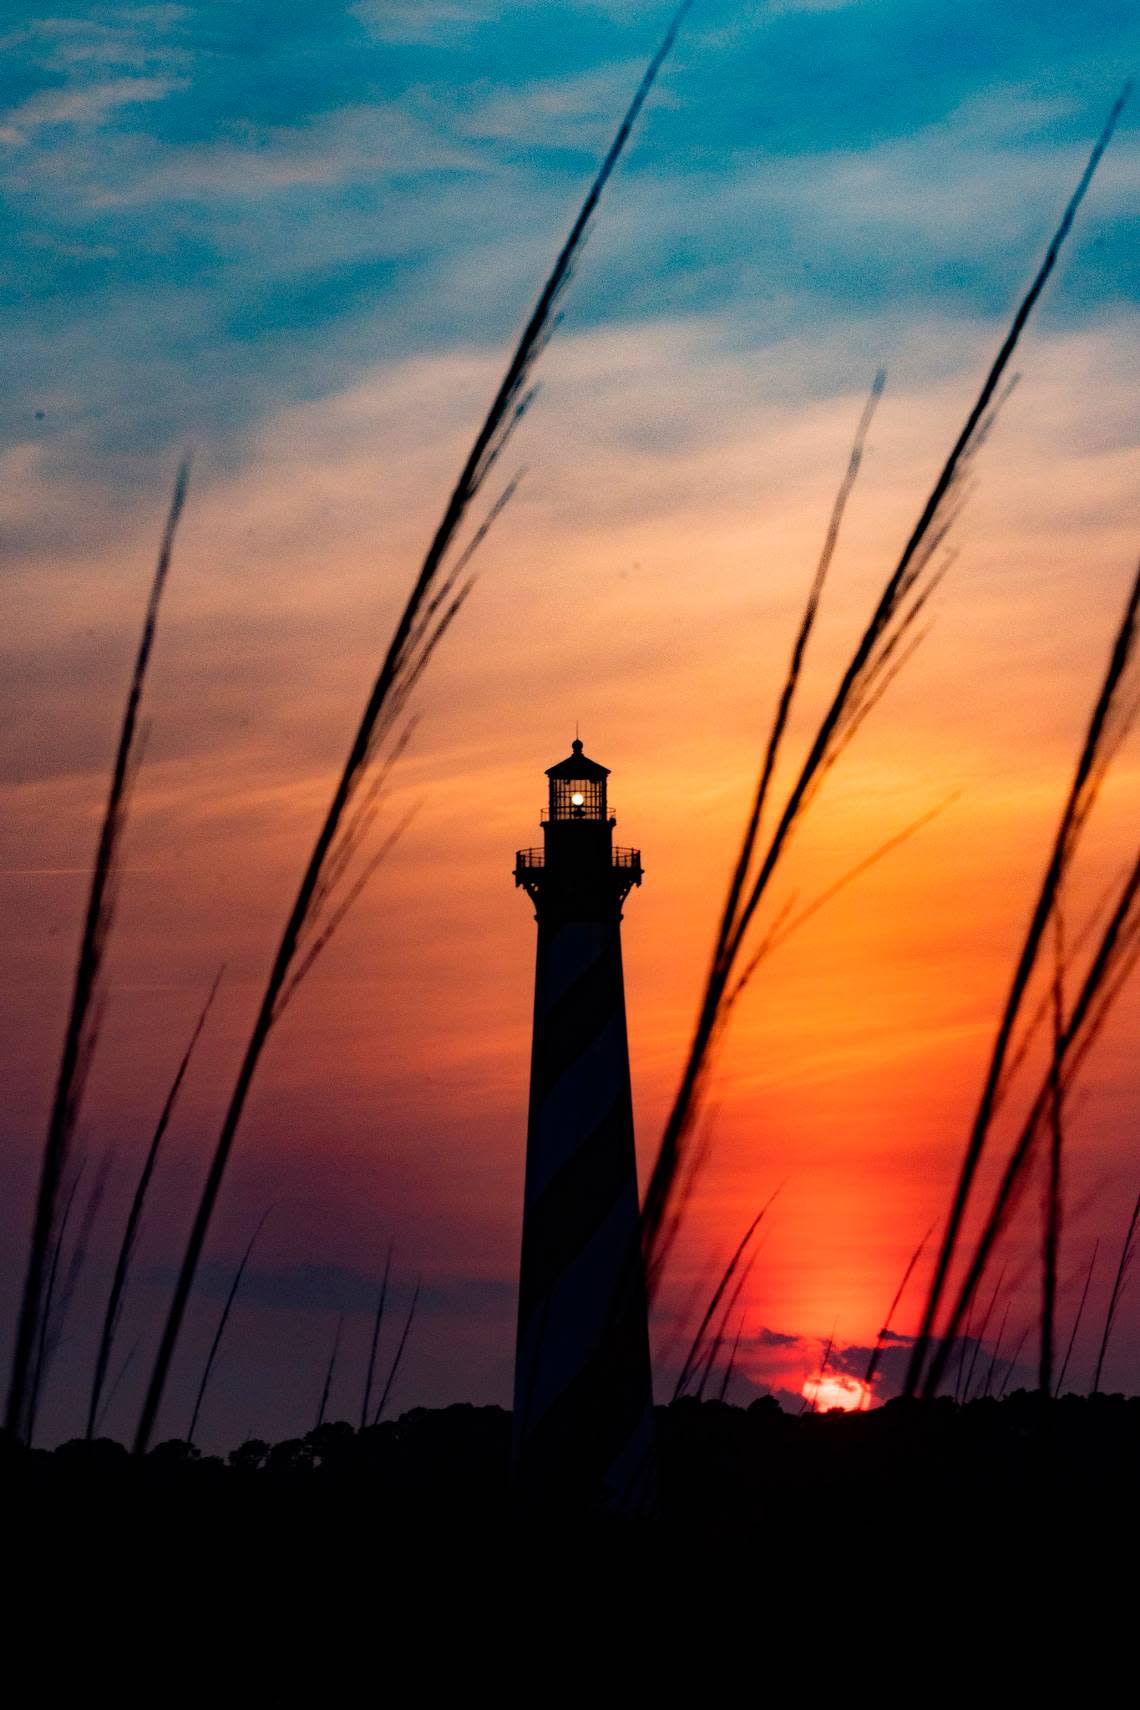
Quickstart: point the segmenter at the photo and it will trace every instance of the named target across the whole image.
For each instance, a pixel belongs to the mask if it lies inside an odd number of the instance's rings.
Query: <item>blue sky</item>
[[[6,438],[43,437],[63,462],[117,461],[123,480],[150,480],[149,459],[186,437],[224,443],[282,404],[332,391],[366,362],[474,343],[499,348],[513,329],[666,15],[659,4],[320,3],[293,10],[246,0],[239,4],[78,7],[55,15],[27,6],[8,13],[0,136],[8,329],[3,415]],[[908,0],[742,6],[699,0],[600,226],[568,311],[578,327],[667,316],[725,316],[724,336],[747,347],[800,328],[878,320],[886,355],[906,318],[1000,313],[1026,269],[1140,43],[1136,9],[1126,4],[999,6]],[[1047,308],[1060,321],[1095,319],[1137,289],[1138,244],[1127,217],[1136,158],[1120,145],[1082,224],[1080,268]]]

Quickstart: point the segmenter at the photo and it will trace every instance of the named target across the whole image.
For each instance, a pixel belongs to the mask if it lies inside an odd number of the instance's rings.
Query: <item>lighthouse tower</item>
[[[639,850],[615,846],[607,793],[608,769],[584,756],[581,740],[574,740],[571,757],[548,769],[549,803],[542,815],[543,847],[517,851],[514,877],[535,905],[538,937],[514,1401],[513,1460],[516,1486],[525,1503],[555,1502],[636,1511],[647,1505],[652,1467],[652,1399],[620,936],[623,904],[631,888],[643,881]]]

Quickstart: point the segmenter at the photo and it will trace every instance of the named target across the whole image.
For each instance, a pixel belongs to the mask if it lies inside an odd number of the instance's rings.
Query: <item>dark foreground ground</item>
[[[1140,1397],[1067,1398],[1042,1406],[1037,1396],[1018,1392],[1002,1400],[887,1405],[868,1414],[786,1415],[770,1400],[742,1408],[687,1400],[657,1411],[660,1501],[655,1516],[632,1522],[590,1513],[582,1504],[524,1514],[512,1500],[508,1478],[509,1416],[498,1408],[417,1409],[361,1433],[341,1422],[278,1445],[247,1441],[224,1458],[203,1457],[182,1441],[159,1444],[140,1461],[109,1440],[30,1452],[0,1437],[0,1555],[10,1569],[0,1594],[11,1659],[35,1653],[50,1704],[64,1697],[70,1670],[80,1699],[161,1710],[184,1702],[337,1705],[382,1688],[414,1706],[483,1701],[642,1703],[776,1690],[802,1696],[829,1682],[885,1705],[1092,1702],[1121,1696],[1113,1681],[1134,1676],[1136,1539],[1140,1531]]]
[[[769,1398],[743,1408],[686,1399],[656,1411],[660,1500],[649,1530],[739,1538],[748,1533],[817,1538],[825,1549],[868,1526],[918,1535],[933,1524],[1003,1538],[1034,1520],[1078,1530],[1103,1519],[1128,1531],[1140,1517],[1140,1396],[1067,1397],[1043,1406],[1037,1395],[1018,1392],[1000,1401],[890,1403],[871,1412],[788,1415]],[[221,1531],[272,1521],[331,1528],[356,1524],[365,1512],[394,1529],[473,1531],[520,1524],[508,1480],[509,1414],[498,1408],[457,1405],[439,1410],[418,1409],[360,1432],[343,1422],[327,1423],[305,1437],[271,1445],[251,1439],[220,1459],[177,1440],[157,1444],[142,1461],[111,1440],[66,1442],[53,1451],[28,1450],[0,1437],[0,1499],[10,1519],[28,1511],[66,1526],[84,1516],[143,1514],[173,1527],[207,1523]],[[587,1527],[618,1525],[577,1505],[544,1521]]]

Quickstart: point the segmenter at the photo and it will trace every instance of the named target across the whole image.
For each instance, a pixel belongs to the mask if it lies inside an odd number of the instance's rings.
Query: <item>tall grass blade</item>
[[[234,1274],[205,1364],[196,1396],[187,1434],[187,1442],[192,1443],[209,1381],[232,1309],[238,1293],[243,1276],[254,1248],[272,1208],[266,1209],[249,1240]]]
[[[393,1244],[389,1243],[383,1276],[374,1320],[360,1416],[360,1430],[365,1428],[370,1417],[371,1400],[377,1352],[385,1309],[393,1250]]]
[[[182,1085],[224,974],[224,964],[216,976],[195,1025],[161,1109],[133,1195],[118,1252],[102,1326],[89,1402],[85,1436],[89,1441],[93,1437],[99,1413],[101,1397],[110,1363],[135,1246],[150,1184],[166,1132],[175,1110]]]
[[[372,1423],[377,1425],[381,1419],[400,1367],[413,1323],[421,1290],[422,1279],[418,1279],[413,1294],[403,1329],[389,1373]]]
[[[100,1410],[95,1423],[96,1436],[101,1434],[108,1414],[121,1387],[136,1358],[141,1346],[141,1338],[136,1338],[114,1378],[106,1388]]]
[[[1051,985],[1043,994],[1029,1021],[1025,1024],[1019,1044],[1010,1054],[997,1100],[999,1107],[1009,1087],[1026,1059],[1043,1024],[1053,1013],[1053,991]],[[1103,891],[1078,932],[1072,936],[1067,949],[1070,956],[1087,945],[1117,896],[1128,872],[1126,867],[1112,879]]]
[[[1093,1275],[1099,1244],[1099,1236],[1094,1241],[1080,1299],[1055,1390],[1056,1396],[1061,1394],[1082,1319]]]
[[[723,1311],[716,1333],[704,1362],[696,1393],[698,1400],[703,1400],[706,1388],[713,1372],[726,1336],[729,1321],[735,1311],[737,1302],[753,1271],[758,1254],[754,1251],[737,1280]]]
[[[1135,965],[1134,942],[1140,929],[1140,859],[1138,855],[1110,918],[1065,1025],[1059,1048],[1063,1079],[1062,1090],[1066,1090],[1097,1035],[1112,1003],[1124,987],[1120,976],[1104,991],[1114,970],[1124,960],[1120,973],[1127,974]],[[943,1335],[933,1354],[923,1387],[926,1394],[934,1394],[969,1300],[986,1268],[994,1246],[1012,1210],[1050,1102],[1051,1068],[1031,1105],[1001,1177],[987,1217]]]
[[[770,1196],[755,1216],[731,1256],[708,1303],[682,1366],[674,1391],[673,1400],[677,1400],[684,1390],[700,1357],[700,1351],[708,1328],[732,1279],[765,1215],[782,1189],[782,1184]]]
[[[726,1365],[717,1398],[723,1405],[726,1401],[729,1389],[735,1370],[738,1352],[745,1322],[746,1314],[742,1313],[740,1318],[729,1361]]]
[[[988,1305],[974,1339],[974,1344],[969,1365],[962,1390],[962,1403],[968,1402],[970,1396],[977,1360],[985,1341],[986,1332],[993,1312],[1002,1289],[1007,1269],[1003,1266],[991,1295]]]
[[[189,465],[184,461],[177,473],[134,664],[96,850],[59,1069],[43,1153],[6,1406],[6,1426],[17,1438],[25,1434],[32,1363],[39,1333],[45,1271],[53,1237],[59,1188],[68,1164],[83,1091],[85,1067],[93,1047],[93,1026],[99,979],[112,918],[118,852],[137,747],[138,713],[155,636],[159,611],[187,489]]]
[[[1061,899],[1058,895],[1054,912],[1054,962],[1052,984],[1052,1028],[1049,1091],[1050,1146],[1046,1188],[1042,1264],[1042,1290],[1038,1388],[1042,1398],[1051,1398],[1053,1393],[1054,1351],[1058,1269],[1062,1231],[1064,1118],[1063,1108],[1064,960],[1064,934]]]
[[[976,1114],[970,1131],[918,1336],[913,1349],[907,1377],[907,1394],[913,1394],[921,1381],[936,1317],[955,1252],[965,1212],[996,1107],[1010,1043],[1037,960],[1043,938],[1099,781],[1095,776],[1100,747],[1135,647],[1138,608],[1140,604],[1140,571],[1133,582],[1094,707],[1039,892],[1020,953],[996,1035]]]
[[[39,1386],[45,1379],[55,1352],[62,1341],[70,1309],[87,1263],[93,1232],[99,1216],[113,1162],[113,1149],[107,1148],[103,1154],[91,1186],[57,1302],[47,1322],[46,1354],[39,1367],[32,1399],[32,1415],[37,1411]]]
[[[954,1400],[956,1405],[960,1402],[962,1386],[965,1371],[966,1357],[969,1350],[973,1328],[973,1313],[975,1301],[972,1297],[968,1307],[964,1332],[958,1343],[958,1367],[954,1390]]]
[[[872,1395],[874,1381],[887,1338],[890,1333],[894,1318],[910,1280],[936,1227],[932,1225],[925,1234],[908,1261],[869,1359],[863,1380],[868,1399]]]
[[[342,1335],[345,1314],[341,1312],[338,1316],[333,1341],[317,1414],[314,1429],[319,1430],[324,1423]]]
[[[1028,1325],[1023,1332],[1014,1349],[1013,1355],[1008,1364],[1000,1387],[998,1391],[999,1401],[1004,1395],[1025,1343],[1029,1335]]]
[[[984,1397],[989,1397],[992,1391],[992,1387],[1009,1317],[1010,1307],[1008,1301],[1004,1309],[998,1333],[988,1366],[982,1392]]]
[[[27,1408],[27,1441],[30,1447],[33,1441],[38,1407],[50,1354],[56,1284],[68,1225],[84,1167],[82,1161],[65,1199],[53,1244],[47,1279]]]
[[[1092,1394],[1099,1394],[1102,1372],[1121,1297],[1135,1250],[1134,1238],[1140,1214],[1140,1195],[1138,1195],[1128,1226],[1110,1296],[1092,1384]]]

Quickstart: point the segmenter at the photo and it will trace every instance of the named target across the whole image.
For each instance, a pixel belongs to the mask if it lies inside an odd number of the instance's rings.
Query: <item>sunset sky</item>
[[[535,921],[510,876],[516,847],[535,842],[545,778],[580,726],[587,753],[609,766],[620,842],[641,846],[646,873],[623,926],[639,1152],[645,1176],[676,1084],[761,747],[851,437],[876,366],[889,372],[788,738],[794,763],[917,514],[1122,81],[1140,62],[1140,17],[1124,0],[1002,8],[981,0],[699,0],[597,219],[513,454],[526,478],[480,555],[478,589],[430,669],[388,813],[416,817],[274,1035],[239,1140],[159,1430],[180,1435],[233,1264],[270,1205],[201,1435],[211,1449],[310,1428],[339,1311],[348,1314],[333,1414],[357,1412],[371,1311],[390,1240],[402,1304],[422,1274],[423,1302],[394,1405],[509,1399],[524,1139]],[[227,975],[163,1161],[118,1351],[136,1354],[107,1417],[112,1434],[129,1431],[192,1205],[278,934],[394,618],[530,304],[668,14],[658,1],[320,0],[300,8],[202,3],[6,9],[0,138],[5,316],[0,504],[4,716],[0,733],[0,1239],[0,1332],[11,1326],[95,832],[154,552],[179,455],[194,452],[192,484],[147,694],[148,744],[132,803],[103,1030],[83,1113],[84,1195],[112,1147],[110,1179],[43,1408],[42,1441],[77,1431],[111,1257],[140,1156],[196,1013],[220,964]],[[1016,362],[1020,380],[979,463],[929,637],[812,805],[770,902],[809,901],[906,824],[944,802],[941,816],[825,908],[768,963],[734,1020],[706,1105],[709,1151],[654,1325],[662,1393],[690,1318],[758,1206],[779,1186],[749,1285],[736,1393],[800,1392],[834,1331],[836,1375],[859,1372],[911,1251],[945,1208],[999,1011],[1136,556],[1139,106],[1131,106]],[[1103,1242],[1075,1370],[1084,1384],[1140,1168],[1140,992],[1132,985],[1073,1101],[1061,1326],[1066,1332],[1094,1237]],[[1117,756],[1066,904],[1078,927],[1135,849],[1140,742]],[[1036,1187],[1006,1248],[1010,1351],[1035,1313]],[[1140,1389],[1140,1283],[1124,1307],[1106,1384]],[[897,1327],[915,1327],[921,1271]]]

